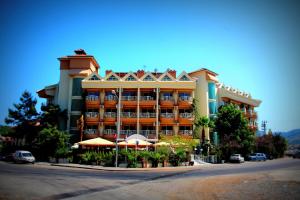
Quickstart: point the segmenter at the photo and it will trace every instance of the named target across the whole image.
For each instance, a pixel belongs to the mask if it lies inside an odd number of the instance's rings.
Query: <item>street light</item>
[[[116,154],[115,163],[115,167],[118,167],[118,144],[120,133],[120,100],[118,96],[117,97],[117,92],[114,90],[112,90],[112,94],[116,97],[118,101],[117,106],[117,130],[116,145]]]

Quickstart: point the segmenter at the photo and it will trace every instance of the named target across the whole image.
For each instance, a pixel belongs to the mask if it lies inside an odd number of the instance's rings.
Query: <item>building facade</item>
[[[227,87],[218,81],[217,74],[207,69],[201,69],[188,73],[184,71],[179,74],[174,70],[168,70],[165,72],[147,72],[143,70],[139,70],[136,72],[114,72],[111,70],[106,70],[104,78],[99,75],[100,66],[94,57],[86,54],[83,49],[75,50],[75,55],[58,58],[60,62],[60,79],[58,84],[48,86],[37,92],[39,97],[46,98],[48,103],[58,104],[63,109],[67,109],[68,113],[68,120],[60,123],[60,128],[69,132],[75,141],[80,140],[80,134],[77,125],[77,121],[83,114],[84,118],[83,139],[88,139],[101,136],[100,137],[111,140],[119,133],[119,138],[125,138],[134,134],[140,134],[146,137],[150,141],[157,141],[160,133],[167,136],[181,135],[185,137],[192,137],[193,133],[193,124],[194,120],[193,109],[197,109],[198,113],[202,116],[212,117],[216,115],[218,106],[228,103],[232,103],[242,110],[249,122],[249,126],[256,131],[257,127],[257,115],[254,109],[261,104],[261,100],[253,99],[250,94],[230,87]],[[210,140],[209,130],[205,129],[205,138]]]

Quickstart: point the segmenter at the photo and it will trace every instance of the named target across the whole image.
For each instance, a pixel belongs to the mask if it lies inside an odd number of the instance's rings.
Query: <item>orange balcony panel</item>
[[[156,105],[156,101],[154,100],[146,100],[148,101],[144,100],[141,100],[139,103],[140,106],[149,107],[155,106]]]
[[[85,122],[88,124],[98,124],[98,123],[100,120],[99,116],[97,117],[86,117]]]
[[[104,102],[104,106],[107,107],[116,107],[117,101],[115,100],[105,100]]]
[[[93,134],[83,134],[84,139],[92,139],[98,137],[99,137],[99,133],[97,132]]]
[[[179,117],[179,120],[178,120],[180,124],[185,124],[192,125],[194,121],[194,118],[183,118]]]
[[[137,101],[122,101],[121,104],[126,107],[133,107],[137,106]]]
[[[160,102],[160,106],[163,107],[175,106],[174,105],[174,101],[172,100],[161,100]]]
[[[137,123],[137,118],[121,118],[122,123],[131,124]]]
[[[104,122],[107,123],[112,122],[116,122],[117,119],[114,117],[104,117]]]
[[[140,118],[139,121],[141,123],[152,123],[156,122],[156,118]]]
[[[178,106],[181,107],[190,107],[192,105],[192,101],[183,101],[179,100],[178,102]]]
[[[160,117],[160,123],[163,124],[174,124],[174,118],[170,118]]]
[[[100,104],[100,100],[86,100],[86,107],[89,108],[99,108]]]

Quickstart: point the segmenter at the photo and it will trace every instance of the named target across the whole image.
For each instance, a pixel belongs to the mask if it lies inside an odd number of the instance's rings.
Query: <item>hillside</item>
[[[281,135],[285,137],[288,141],[288,144],[300,144],[300,129],[296,129],[286,132],[282,132]]]

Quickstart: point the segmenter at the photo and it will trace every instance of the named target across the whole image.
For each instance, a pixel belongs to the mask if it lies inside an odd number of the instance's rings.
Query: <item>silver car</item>
[[[254,154],[250,154],[249,159],[249,160],[254,161],[266,161],[267,158],[265,154],[263,153],[252,153]]]
[[[230,157],[230,162],[235,162],[242,163],[246,160],[243,159],[245,158],[240,155],[242,154],[232,154]]]
[[[14,162],[17,163],[30,163],[34,164],[35,160],[35,157],[30,153],[32,152],[27,151],[19,150],[15,152],[13,156]]]

